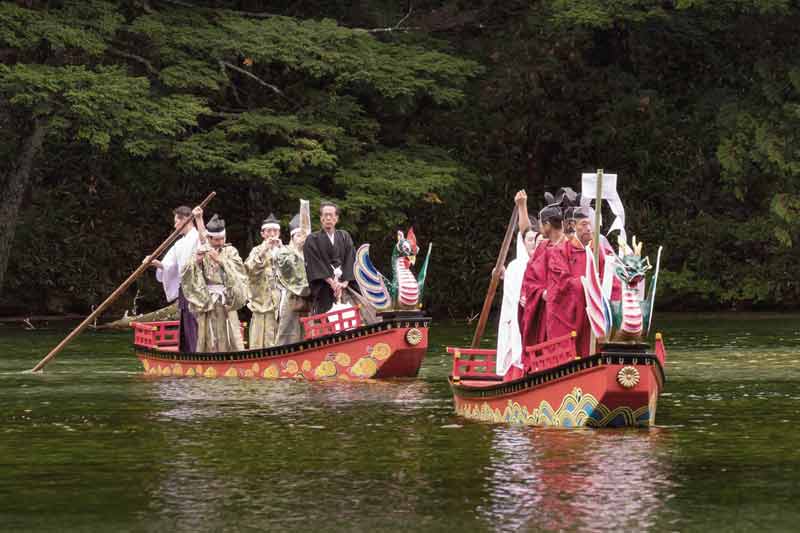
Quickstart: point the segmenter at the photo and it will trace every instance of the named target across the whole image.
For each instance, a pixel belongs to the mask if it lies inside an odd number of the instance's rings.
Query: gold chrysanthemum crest
[[[632,366],[625,366],[621,368],[617,375],[617,380],[620,385],[625,388],[633,388],[639,383],[640,379],[640,375],[638,369]]]

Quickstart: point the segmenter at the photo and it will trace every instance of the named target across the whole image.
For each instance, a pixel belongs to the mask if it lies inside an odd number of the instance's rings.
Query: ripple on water
[[[16,453],[4,454],[0,488],[7,529],[137,530],[216,530],[258,527],[273,530],[313,529],[317,531],[439,529],[474,531],[559,530],[594,531],[624,530],[789,529],[798,522],[800,436],[792,429],[798,414],[800,333],[797,318],[748,321],[698,317],[660,321],[667,343],[667,387],[658,404],[657,426],[648,431],[549,430],[474,423],[455,416],[446,377],[452,363],[442,346],[468,344],[471,335],[463,326],[442,324],[433,330],[431,349],[417,380],[344,384],[254,380],[148,379],[141,376],[126,335],[91,333],[69,348],[43,376],[20,374],[59,340],[55,333],[13,334],[3,330],[0,345],[0,398],[3,445]]]

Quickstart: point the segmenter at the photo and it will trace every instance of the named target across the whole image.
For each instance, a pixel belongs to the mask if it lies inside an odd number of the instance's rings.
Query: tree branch
[[[425,31],[425,28],[419,27],[405,27],[401,28],[395,27],[384,27],[386,28],[362,29],[354,28],[353,31],[361,31],[367,33],[377,33],[398,32],[421,31]]]
[[[381,33],[399,31],[411,31],[423,29],[418,27],[408,28],[402,28],[400,27],[411,15],[413,11],[413,5],[411,0],[408,0],[408,11],[395,25],[391,27],[379,28],[364,30],[367,33]]]
[[[230,85],[234,98],[239,106],[243,106],[244,105],[241,99],[237,88],[235,84],[231,82]],[[230,81],[230,78],[228,78],[224,62],[220,61],[219,66],[221,75]]]
[[[395,28],[399,28],[402,24],[404,22],[405,22],[412,13],[413,9],[413,6],[411,0],[409,0],[408,3],[408,11],[404,17],[395,25]]]
[[[282,90],[276,86],[267,82],[250,72],[231,63],[224,61],[219,62],[222,67],[230,69],[240,73],[254,80],[264,87],[268,88],[276,94],[280,96],[289,102],[295,104],[292,100],[284,94]]]
[[[141,64],[146,68],[149,73],[155,77],[159,77],[159,71],[153,66],[151,62],[144,58],[140,56],[123,51],[113,47],[108,47],[107,51],[113,55],[133,60]]]

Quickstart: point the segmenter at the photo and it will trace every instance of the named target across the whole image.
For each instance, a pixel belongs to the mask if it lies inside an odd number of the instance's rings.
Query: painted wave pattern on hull
[[[200,377],[213,378],[222,377],[278,379],[283,378],[302,378],[315,380],[336,379],[347,381],[354,379],[371,379],[377,372],[382,362],[389,358],[394,352],[388,343],[380,342],[367,346],[366,353],[360,356],[353,356],[344,352],[330,352],[316,367],[312,361],[306,359],[300,364],[294,359],[278,363],[271,363],[263,366],[256,362],[249,366],[241,365],[231,365],[223,374],[214,365],[166,363],[151,361],[145,358],[142,362],[145,374],[152,376],[169,377]]]
[[[456,410],[458,414],[467,418],[488,422],[557,427],[611,427],[648,426],[650,421],[649,406],[645,405],[634,410],[629,407],[618,407],[612,410],[602,404],[592,394],[584,394],[580,388],[575,388],[571,393],[566,395],[557,409],[553,408],[550,403],[544,400],[531,412],[517,402],[510,400],[502,412],[498,408],[493,409],[487,402],[477,403],[464,403]]]

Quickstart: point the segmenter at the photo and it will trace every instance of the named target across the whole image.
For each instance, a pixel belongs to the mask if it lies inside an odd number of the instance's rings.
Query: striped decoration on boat
[[[399,291],[398,298],[401,305],[406,306],[416,306],[419,300],[419,288],[417,280],[410,270],[410,260],[406,257],[399,257],[396,262],[399,287]]]
[[[354,275],[363,295],[379,310],[391,307],[391,296],[385,284],[383,275],[376,269],[371,260],[369,254],[369,244],[362,244],[356,252],[356,257],[354,265]]]
[[[586,262],[586,273],[581,278],[586,301],[586,309],[593,332],[596,337],[602,337],[608,335],[611,325],[611,313],[610,304],[604,293],[597,271],[594,260],[594,255],[587,245],[585,252],[587,257]]]

